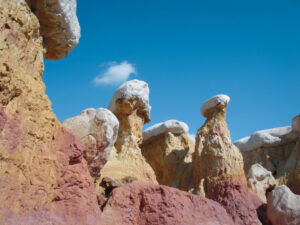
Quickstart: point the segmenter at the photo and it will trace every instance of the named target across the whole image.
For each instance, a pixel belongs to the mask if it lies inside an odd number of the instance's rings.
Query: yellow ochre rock
[[[163,123],[160,123],[146,129],[143,134],[143,142],[141,146],[142,152],[148,162],[154,170],[159,184],[177,188],[185,191],[189,190],[192,179],[192,156],[195,146],[194,142],[189,138],[188,133],[189,128],[186,123],[174,120],[169,120]]]
[[[52,111],[50,102],[45,93],[45,88],[42,77],[44,67],[43,62],[43,53],[42,38],[39,32],[39,22],[28,6],[25,0],[0,0],[0,7],[0,203],[0,224],[49,224],[49,220],[54,224],[100,224],[100,214],[97,203],[94,185],[85,164],[82,160],[82,149],[78,140],[59,123]]]

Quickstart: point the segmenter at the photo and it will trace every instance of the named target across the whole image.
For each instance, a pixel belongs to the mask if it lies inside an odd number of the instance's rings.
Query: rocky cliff
[[[43,43],[43,38],[40,33],[40,23],[38,19],[32,12],[25,0],[0,0],[0,7],[0,193],[0,224],[51,224],[73,224],[100,224],[100,212],[97,205],[94,184],[88,173],[86,165],[82,159],[83,150],[80,143],[76,137],[64,128],[58,121],[52,111],[50,102],[45,93],[45,87],[42,81],[44,52]]]
[[[252,165],[258,163],[268,170],[271,171],[276,180],[278,186],[279,185],[287,184],[291,188],[294,193],[300,194],[300,142],[299,121],[300,116],[298,115],[292,120],[292,126],[276,128],[266,130],[258,131],[248,137],[242,138],[234,143],[241,151],[244,157],[245,171],[248,172]]]

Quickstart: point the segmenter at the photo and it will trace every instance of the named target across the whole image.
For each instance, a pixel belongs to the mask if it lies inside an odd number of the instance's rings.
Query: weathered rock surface
[[[231,143],[230,134],[226,122],[226,109],[227,104],[215,104],[215,107],[210,109],[204,114],[207,118],[206,122],[198,131],[196,139],[196,145],[193,160],[194,183],[195,187],[194,193],[203,195],[218,202],[224,206],[224,207],[231,216],[236,224],[251,225],[260,224],[256,210],[258,209],[262,202],[254,195],[248,191],[247,183],[243,168],[243,158],[239,150]],[[203,105],[206,105],[213,100],[209,100]]]
[[[276,185],[276,182],[271,172],[262,167],[260,164],[255,164],[253,165],[252,165],[247,175],[248,182],[248,186],[252,189],[254,193],[256,193],[262,202],[267,203],[266,194],[274,189]]]
[[[256,132],[250,136],[241,139],[234,143],[240,150],[244,158],[245,170],[247,174],[252,164],[258,163],[268,170],[271,171],[278,185],[287,185],[295,194],[300,194],[300,136],[297,130],[297,116],[293,120],[293,127],[285,127],[269,129]]]
[[[126,225],[130,224],[143,225],[205,225],[211,224],[218,225],[233,225],[233,222],[224,209],[217,203],[211,200],[172,188],[152,184],[134,183],[113,190],[109,199],[104,209],[102,218],[105,225]]]
[[[139,147],[142,142],[142,128],[145,122],[150,120],[149,89],[147,83],[137,80],[134,80],[123,83],[116,92],[108,108],[115,114],[118,119],[120,124],[119,128],[118,137],[115,146],[107,163],[101,171],[101,177],[96,184],[98,188],[103,178],[109,178],[115,180],[121,180],[127,177],[136,178],[137,181],[155,183],[157,183],[154,171],[144,158]],[[102,192],[100,189],[98,192]]]
[[[16,224],[20,225],[37,224],[73,224],[99,224],[101,219],[96,197],[94,185],[82,157],[82,148],[78,140],[59,123],[52,111],[50,102],[45,93],[45,87],[41,78],[43,71],[43,52],[42,39],[39,33],[39,22],[28,6],[26,2],[21,0],[0,0],[0,7],[0,203],[0,224]]]
[[[119,125],[119,121],[112,112],[106,109],[102,108],[94,109],[90,108],[83,111],[77,116],[66,120],[62,123],[66,127],[74,134],[78,137],[83,145],[84,149],[84,157],[87,161],[90,174],[95,178],[101,175],[99,173],[103,167],[108,160],[110,156],[111,151],[116,141],[118,132]]]
[[[181,189],[182,190],[188,191],[192,180],[192,154],[194,151],[195,146],[193,141],[188,137],[188,127],[185,123],[173,120],[170,120],[163,123],[160,123],[146,129],[143,134],[144,140],[141,146],[143,156],[144,156],[155,172],[158,183],[164,185]]]
[[[268,218],[272,223],[272,225],[299,225],[300,223],[300,196],[298,195],[293,194],[287,186],[283,185],[278,187],[274,189],[270,195],[268,197],[267,210],[267,214]]]
[[[292,129],[300,134],[300,114],[296,116],[292,119]]]
[[[39,20],[41,33],[43,37],[44,42],[44,46],[46,49],[45,58],[48,59],[57,60],[66,57],[73,48],[77,46],[80,38],[80,26],[76,15],[77,1],[75,0],[28,0],[29,5]]]

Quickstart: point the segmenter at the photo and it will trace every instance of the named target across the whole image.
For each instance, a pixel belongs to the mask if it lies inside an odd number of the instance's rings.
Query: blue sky
[[[128,66],[118,75],[125,77],[131,72],[129,79],[138,79],[146,81],[150,86],[151,122],[144,127],[170,119],[185,121],[190,126],[190,133],[195,133],[205,122],[200,113],[201,104],[214,95],[222,93],[231,96],[227,118],[233,141],[248,135],[258,130],[290,125],[292,117],[300,113],[300,2],[295,0],[269,1],[232,1],[214,0],[210,1],[170,0],[135,1],[113,0],[92,1],[78,0],[77,12],[82,31],[82,37],[78,46],[64,59],[57,61],[45,61],[45,71],[43,78],[47,87],[46,91],[52,102],[53,109],[60,121],[78,114],[84,109],[90,107],[107,107],[119,84],[102,83],[95,85],[95,77],[110,76],[109,68],[122,64]]]

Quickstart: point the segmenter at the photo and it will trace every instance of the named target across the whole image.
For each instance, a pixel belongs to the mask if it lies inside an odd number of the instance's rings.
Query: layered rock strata
[[[21,0],[0,0],[0,7],[0,194],[0,224],[51,224],[100,224],[100,215],[93,183],[82,157],[82,148],[78,139],[65,129],[60,124],[53,113],[49,99],[45,94],[45,87],[41,79],[43,72],[43,53],[42,38],[39,32],[39,21],[31,11],[26,2]]]
[[[300,194],[300,136],[298,125],[299,115],[293,119],[292,126],[269,129],[256,132],[250,136],[241,139],[234,143],[240,150],[244,157],[245,169],[247,173],[253,164],[258,163],[268,170],[271,171],[278,185],[286,184],[291,188],[294,193]]]
[[[119,121],[112,112],[106,109],[102,108],[94,109],[95,108],[90,108],[83,111],[77,116],[66,120],[62,123],[66,127],[74,134],[79,138],[84,148],[84,157],[88,164],[89,171],[92,177],[97,178],[100,176],[100,171],[108,160],[113,147],[116,141],[118,132],[119,125]]]
[[[283,185],[278,187],[274,189],[270,195],[268,196],[267,211],[267,215],[269,220],[271,221],[272,225],[299,225],[300,223],[300,196],[293,193],[291,191],[287,186]]]
[[[139,181],[146,182],[157,183],[154,171],[144,158],[139,147],[142,142],[142,130],[144,123],[149,122],[150,120],[149,89],[147,83],[137,80],[132,80],[125,83],[119,87],[110,103],[109,108],[115,115],[118,119],[120,124],[119,126],[118,137],[115,146],[107,163],[101,171],[101,178],[99,182],[106,177],[116,180],[121,180],[127,177],[135,178]]]
[[[174,120],[169,120],[163,123],[160,123],[146,129],[143,133],[143,142],[141,146],[143,156],[144,156],[155,172],[158,183],[164,185],[181,189],[182,190],[188,191],[192,180],[192,154],[193,154],[195,145],[188,135],[189,128],[186,123]]]
[[[248,225],[260,224],[256,210],[261,204],[259,198],[248,191],[247,182],[243,167],[243,157],[237,148],[231,143],[230,134],[225,120],[226,116],[226,108],[229,100],[229,96],[220,95],[214,97],[206,102],[201,109],[202,115],[205,115],[207,119],[204,125],[198,131],[196,138],[196,143],[195,152],[193,158],[193,169],[195,190],[193,191],[197,194],[203,195],[222,204],[227,211],[232,217],[235,224],[250,224]]]
[[[75,0],[27,0],[27,1],[33,12],[37,17],[39,19],[41,35],[43,36],[43,44],[45,48],[45,59],[57,60],[66,57],[73,48],[77,46],[80,38],[80,26],[76,15],[77,1]]]
[[[252,165],[247,175],[248,183],[249,188],[255,193],[256,193],[262,202],[266,203],[267,201],[266,197],[268,193],[272,191],[275,187],[276,186],[276,182],[271,172],[262,167],[260,164],[255,164],[253,165]]]
[[[160,224],[167,225],[206,225],[210,224],[219,225],[233,225],[234,223],[221,205],[211,200],[172,188],[151,184],[136,183],[118,188],[113,190],[103,212],[103,223],[107,225],[129,225],[127,224],[150,225]]]

